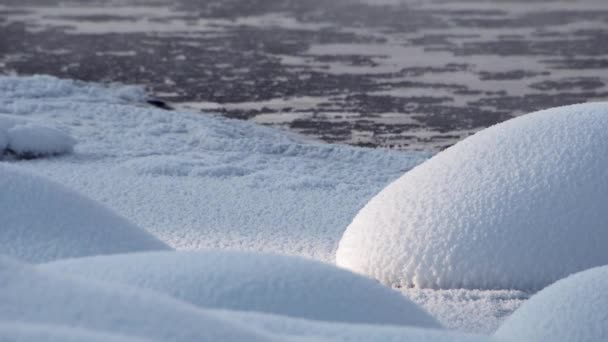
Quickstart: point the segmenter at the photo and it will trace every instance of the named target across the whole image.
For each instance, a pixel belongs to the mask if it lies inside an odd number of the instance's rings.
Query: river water
[[[297,133],[311,140],[410,150],[440,150],[485,127],[534,110],[568,104],[608,99],[608,1],[596,0],[562,1],[392,0],[360,2],[353,0],[157,0],[96,1],[0,0],[0,74],[47,74],[90,81],[113,82],[144,85],[154,96],[174,108],[213,113],[275,126]]]

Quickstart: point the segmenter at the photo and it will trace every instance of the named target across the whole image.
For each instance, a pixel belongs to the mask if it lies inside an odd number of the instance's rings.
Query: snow
[[[240,312],[203,308],[184,293],[161,287],[178,281],[155,278],[147,268],[137,269],[127,284],[101,282],[136,264],[131,258],[149,254],[174,267],[172,275],[194,280],[210,276],[190,262],[175,266],[175,262],[212,252],[152,253],[87,257],[92,255],[168,249],[154,237],[179,250],[220,248],[304,256],[332,263],[341,235],[365,203],[389,183],[429,157],[424,154],[302,143],[299,138],[256,125],[207,115],[150,108],[141,88],[115,85],[106,86],[41,76],[25,77],[0,77],[0,115],[63,132],[78,142],[70,154],[30,160],[3,159],[0,163],[0,253],[38,263],[83,256],[84,260],[65,260],[65,264],[100,263],[85,274],[88,280],[45,269],[51,265],[18,267],[18,271],[0,275],[0,339],[10,339],[24,331],[80,340],[138,338],[160,340],[188,334],[198,337],[235,330],[254,340],[421,341],[466,341],[497,340],[492,337],[456,334],[450,331],[375,324],[322,322],[317,319],[338,320],[328,316],[312,320],[255,312]],[[448,150],[411,172],[421,184],[409,181],[413,193],[394,192],[383,205],[396,225],[413,212],[411,205],[417,204],[421,214],[409,219],[417,224],[445,223],[457,216],[456,225],[434,225],[418,237],[429,250],[415,250],[416,289],[404,285],[397,290],[432,314],[445,328],[489,334],[535,290],[570,272],[592,266],[582,262],[602,259],[603,233],[590,223],[603,221],[601,206],[606,181],[598,167],[604,162],[605,125],[600,116],[607,104],[592,104],[531,115],[526,123],[505,123],[473,138],[455,153]],[[280,282],[292,285],[283,294],[296,293],[301,302],[325,281],[341,282],[353,276],[297,258],[303,267],[262,269],[291,274]],[[405,242],[403,231],[386,231],[388,216],[373,217],[376,228],[368,243],[390,241],[379,264],[390,274],[409,257],[401,252]],[[257,268],[247,259],[250,270],[235,268],[223,274],[215,264],[212,271],[242,290],[233,296],[244,304],[269,305],[277,302],[249,296],[243,280],[231,276]],[[373,288],[358,301],[343,304],[355,309],[359,304],[392,298],[392,293]],[[344,298],[367,286],[354,277],[353,284],[342,286]],[[306,274],[328,277],[312,285],[296,284]],[[294,316],[320,309],[310,304],[289,308]],[[5,221],[31,225],[38,230],[4,229]],[[125,261],[115,271],[100,266],[113,259]],[[260,280],[260,298],[276,288]],[[106,222],[111,215],[113,224],[88,231],[92,223]],[[0,147],[9,145],[6,130],[0,129]],[[286,260],[281,257],[255,256],[251,260]],[[375,318],[382,317],[380,308],[368,304]],[[61,230],[55,222],[69,221],[71,229]],[[371,255],[362,244],[359,262]],[[149,269],[164,276],[160,262]],[[10,293],[3,290],[7,280],[15,284]],[[7,329],[18,321],[24,329]],[[336,283],[324,286],[336,294]],[[467,283],[474,289],[454,288]],[[183,266],[193,274],[179,273]],[[124,320],[129,327],[114,326]],[[199,329],[194,322],[207,322]],[[18,308],[21,298],[27,305]],[[139,248],[141,244],[157,247]],[[472,191],[483,188],[487,193]]]
[[[41,125],[31,120],[27,120],[17,116],[0,114],[0,158],[7,154],[22,158],[32,158],[49,156],[70,153],[76,143],[74,139],[65,133],[55,128]]]
[[[604,229],[608,216],[606,205],[608,198],[608,153],[608,103],[591,103],[550,109],[519,117],[484,130],[447,149],[407,173],[380,192],[358,213],[343,235],[336,257],[338,265],[395,286],[440,289],[510,289],[535,291],[571,273],[608,263],[608,230]]]
[[[603,266],[581,272],[560,280],[539,292],[517,310],[498,330],[495,335],[502,338],[517,341],[550,341],[555,342],[568,341],[587,342],[608,340],[608,317],[606,308],[608,307],[608,266]]]
[[[73,154],[55,158],[19,161],[19,165],[34,173],[43,175],[100,202],[177,249],[226,248],[306,256],[333,263],[338,241],[351,219],[372,195],[401,174],[426,158],[424,154],[391,152],[334,145],[304,144],[276,130],[241,121],[223,119],[203,114],[160,110],[144,105],[145,96],[140,89],[131,87],[109,87],[42,76],[26,77],[0,77],[0,112],[52,123],[66,130],[78,141]]]
[[[433,289],[399,288],[400,292],[406,297],[426,310],[447,329],[465,332],[483,334],[493,334],[502,323],[530,297],[530,293],[514,290],[481,290],[453,289],[437,290]]]
[[[466,334],[452,331],[411,327],[378,325],[352,324],[315,321],[264,314],[246,312],[226,311],[217,313],[221,316],[241,322],[245,322],[248,326],[260,329],[270,333],[302,337],[302,340],[321,339],[329,341],[370,342],[376,341],[381,342],[479,342],[504,342],[504,340],[482,335]]]
[[[273,339],[262,333],[216,317],[186,304],[154,292],[108,284],[89,282],[75,278],[61,277],[52,273],[38,270],[29,265],[24,264],[5,258],[0,258],[0,320],[52,325],[61,325],[83,329],[111,332],[115,334],[144,338],[161,341],[272,341]]]
[[[40,341],[51,342],[142,342],[146,340],[133,337],[125,337],[107,333],[103,333],[87,330],[54,325],[32,324],[17,322],[0,322],[0,341],[23,342],[38,342]]]
[[[311,321],[278,316],[230,311],[205,310],[149,290],[116,284],[87,280],[38,268],[0,256],[0,339],[8,339],[17,336],[27,341],[42,335],[57,340],[65,336],[66,340],[88,341],[92,338],[122,341],[126,338],[136,338],[157,341],[290,341],[429,341],[495,341],[493,337],[469,335],[440,330],[393,326],[385,326]]]
[[[441,327],[432,317],[397,292],[383,286],[372,280],[323,263],[296,257],[233,251],[198,251],[194,252],[152,252],[94,257],[64,260],[44,265],[44,269],[110,282],[114,282],[161,292],[200,307],[263,312],[315,320],[359,323],[405,325],[436,328]]]
[[[169,249],[166,245],[144,231],[99,204],[49,180],[33,175],[19,167],[0,162],[0,224],[0,250],[2,254],[33,262],[49,261],[61,258],[136,251]]]
[[[32,100],[37,99],[41,101],[30,102],[30,107],[36,107],[37,103],[42,109],[52,107],[54,103],[59,107],[65,107],[65,104],[55,102],[68,98],[76,101],[95,102],[115,102],[136,101],[145,98],[145,93],[142,88],[135,86],[126,86],[118,84],[108,87],[99,84],[66,79],[61,79],[50,76],[37,75],[28,77],[12,76],[2,76],[0,84],[1,93],[0,94],[1,103],[9,108],[9,112],[13,111],[22,115],[26,115],[35,114],[35,112],[30,112],[27,107],[19,107],[19,100]]]
[[[9,142],[9,139],[7,134],[8,133],[1,129],[0,130],[0,152],[1,150],[3,155],[4,153],[4,152],[8,146]]]

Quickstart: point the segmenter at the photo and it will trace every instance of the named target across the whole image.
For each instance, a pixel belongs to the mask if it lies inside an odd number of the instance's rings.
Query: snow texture
[[[0,251],[4,254],[32,262],[49,261],[62,258],[137,251],[169,249],[165,244],[104,207],[56,183],[34,175],[16,166],[0,163]]]
[[[28,77],[0,77],[0,112],[53,123],[67,130],[79,142],[74,154],[53,158],[18,162],[20,166],[52,179],[104,204],[178,249],[225,248],[274,252],[307,256],[333,263],[338,242],[344,230],[355,214],[372,196],[389,182],[428,156],[417,153],[401,153],[333,145],[303,144],[279,131],[246,122],[219,118],[204,114],[164,111],[142,104],[145,98],[140,89],[129,87],[110,87],[40,76]]]
[[[270,333],[300,337],[304,340],[322,339],[326,341],[371,342],[449,342],[504,342],[504,340],[483,335],[464,334],[447,330],[428,329],[417,327],[412,327],[377,325],[355,324],[316,321],[265,314],[246,312],[224,311],[217,313],[222,317],[229,318]]]
[[[332,266],[303,258],[246,252],[226,251],[202,251],[198,252],[153,252],[83,258],[64,260],[44,265],[45,269],[79,276],[154,290],[201,307],[264,312],[316,320],[358,323],[405,325],[440,328],[436,321],[416,305],[398,293],[372,280]]]
[[[89,341],[106,337],[110,341],[121,341],[131,337],[153,341],[223,341],[227,342],[246,341],[307,341],[311,342],[332,341],[362,341],[377,342],[404,341],[429,342],[452,341],[458,342],[495,341],[491,336],[467,335],[441,330],[379,325],[347,324],[313,321],[261,314],[214,310],[205,310],[149,290],[116,284],[93,281],[40,269],[5,257],[0,258],[0,339],[12,340],[14,335],[25,341],[35,340],[36,336],[45,335],[50,340],[58,340],[63,336],[69,341]],[[7,327],[3,322],[10,322]]]
[[[356,215],[340,242],[336,260],[338,265],[375,278],[386,284],[410,287],[445,289],[456,288],[537,290],[573,272],[608,263],[608,231],[605,226],[608,216],[608,153],[608,103],[592,103],[550,109],[519,117],[484,130],[447,149],[407,173],[380,192]]]
[[[0,159],[5,155],[11,155],[20,158],[35,158],[48,156],[59,155],[72,152],[74,146],[76,142],[73,138],[56,128],[45,126],[32,120],[28,120],[17,116],[0,114]]]
[[[530,297],[530,293],[514,290],[483,290],[449,289],[443,290],[408,288],[400,288],[401,293],[412,301],[425,309],[447,329],[463,332],[483,334],[493,334],[503,321]]]
[[[495,335],[502,338],[517,341],[542,341],[563,342],[570,341],[585,342],[608,341],[608,266],[603,266],[580,272],[558,281],[534,295],[508,318],[497,331]]]

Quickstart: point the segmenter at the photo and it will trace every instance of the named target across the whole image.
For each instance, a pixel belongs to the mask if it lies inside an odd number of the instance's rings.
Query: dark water
[[[567,104],[608,99],[608,1],[422,1],[409,0],[396,4],[362,3],[351,0],[276,0],[76,1],[60,2],[0,0],[0,73],[47,74],[90,81],[111,81],[145,85],[158,99],[169,102],[174,107],[205,111],[277,126],[323,141],[404,149],[440,149],[482,128],[534,110]]]

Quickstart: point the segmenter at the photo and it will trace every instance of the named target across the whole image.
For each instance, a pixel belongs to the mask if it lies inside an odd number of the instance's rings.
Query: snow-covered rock
[[[0,253],[31,262],[41,262],[70,257],[152,250],[170,249],[150,234],[132,224],[99,204],[49,180],[31,174],[23,169],[0,162]]]
[[[407,173],[380,192],[357,214],[340,241],[336,259],[338,265],[375,278],[386,284],[427,288],[460,288],[537,290],[571,273],[608,263],[608,228],[608,173],[608,103],[592,103],[549,109],[513,119],[484,130],[447,149]]]
[[[534,295],[508,318],[495,333],[496,336],[514,341],[538,341],[567,342],[571,341],[584,342],[608,341],[608,266],[602,266],[583,271],[556,282]]]
[[[330,265],[297,257],[230,251],[200,251],[196,252],[152,252],[61,260],[40,266],[49,270],[154,290],[201,307],[264,312],[317,320],[360,323],[406,325],[439,328],[439,324],[425,312],[397,292],[387,288],[372,280]]]
[[[0,158],[6,154],[10,154],[19,158],[33,158],[64,154],[72,151],[76,142],[72,137],[57,129],[17,116],[0,114]]]

